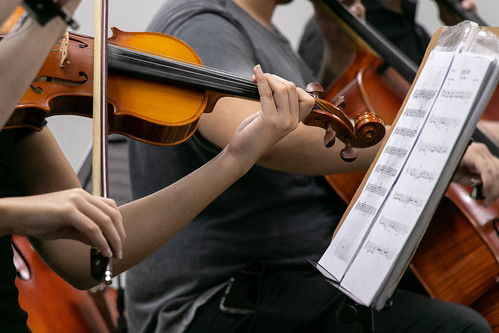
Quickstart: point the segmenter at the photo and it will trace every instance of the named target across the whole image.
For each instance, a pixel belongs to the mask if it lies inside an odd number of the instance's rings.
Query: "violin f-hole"
[[[74,87],[83,85],[88,82],[88,75],[83,72],[79,72],[79,75],[84,78],[80,81],[75,80],[61,79],[56,77],[44,76],[39,76],[34,79],[33,82],[51,82],[57,84]],[[43,88],[38,86],[31,85],[30,87],[33,92],[37,94],[42,94],[43,92]]]

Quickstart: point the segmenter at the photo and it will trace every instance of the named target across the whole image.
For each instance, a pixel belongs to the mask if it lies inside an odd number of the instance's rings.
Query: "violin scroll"
[[[336,138],[339,138],[345,145],[340,154],[343,160],[349,162],[354,161],[358,155],[357,148],[364,148],[372,146],[378,143],[384,137],[385,131],[384,122],[382,118],[375,114],[366,112],[356,115],[352,121],[345,113],[345,101],[343,96],[337,96],[330,102],[320,99],[320,97],[324,91],[323,87],[317,82],[307,84],[306,91],[316,100],[316,104],[310,114],[305,118],[304,123],[307,125],[317,126],[325,129],[324,144],[328,148],[334,145]]]

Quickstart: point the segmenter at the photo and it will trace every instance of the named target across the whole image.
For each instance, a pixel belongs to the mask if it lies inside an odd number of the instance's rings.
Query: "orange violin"
[[[199,57],[188,45],[177,39],[164,34],[143,32],[128,33],[112,28],[113,34],[108,43],[108,100],[110,112],[108,118],[109,133],[119,133],[143,142],[159,145],[177,144],[188,139],[196,130],[199,117],[203,112],[211,112],[218,99],[226,96],[259,99],[257,85],[249,80],[230,73],[204,67]],[[40,127],[44,118],[53,115],[69,114],[91,117],[92,99],[93,38],[71,33],[58,44],[50,54],[31,86],[18,104],[16,110],[6,126],[10,127],[23,126]],[[352,120],[345,115],[341,108],[325,100],[319,99],[316,94],[316,106],[304,122],[308,125],[321,127],[326,130],[325,144],[331,146],[335,137],[345,143],[343,157],[349,161],[357,156],[354,147],[367,147],[378,143],[383,137],[385,132],[383,120],[378,116],[368,112],[358,115]],[[310,92],[315,94],[323,88],[315,84],[310,86]]]

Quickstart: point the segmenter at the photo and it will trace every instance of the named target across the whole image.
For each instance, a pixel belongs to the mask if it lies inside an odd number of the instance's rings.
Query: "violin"
[[[259,100],[257,85],[248,79],[218,70],[204,67],[199,57],[187,44],[173,37],[158,33],[142,32],[125,32],[112,27],[113,35],[108,42],[108,104],[110,111],[108,117],[108,133],[119,133],[139,141],[157,145],[169,145],[181,143],[189,138],[196,130],[199,117],[205,112],[210,112],[221,97],[236,97]],[[45,116],[67,114],[91,117],[93,42],[91,37],[70,33],[66,39],[61,40],[47,58],[35,79],[18,104],[14,113],[5,127],[29,126],[39,130]],[[343,113],[341,101],[337,106],[317,96],[324,90],[319,84],[311,84],[307,89],[315,98],[315,107],[303,122],[308,125],[321,127],[326,131],[324,144],[329,147],[337,138],[346,144],[340,155],[344,160],[354,160],[357,155],[356,149],[375,145],[385,136],[384,120],[377,115],[369,112],[358,114],[352,120]]]

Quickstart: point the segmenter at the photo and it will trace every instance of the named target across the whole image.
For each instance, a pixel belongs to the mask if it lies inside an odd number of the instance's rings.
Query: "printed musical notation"
[[[415,180],[420,180],[420,179],[429,181],[433,181],[436,177],[435,172],[433,172],[426,170],[421,169],[412,167],[408,167],[406,172]]]
[[[452,130],[458,127],[459,125],[459,119],[455,118],[438,116],[433,116],[429,118],[429,123],[441,130]]]
[[[445,145],[428,142],[420,142],[418,145],[418,150],[423,153],[428,152],[442,154],[448,152],[449,148],[449,147]]]
[[[374,216],[374,215],[376,212],[376,207],[374,207],[364,202],[358,202],[355,208],[357,210],[368,215]]]
[[[407,108],[404,111],[404,115],[409,117],[424,118],[428,110],[421,109]]]
[[[395,177],[397,175],[398,171],[398,170],[392,167],[385,165],[377,165],[375,169],[375,172],[378,173],[385,175],[387,175],[391,177]]]
[[[423,88],[419,88],[421,89],[418,89],[414,92],[413,97],[414,99],[418,99],[433,100],[437,93],[437,90],[432,89],[432,90],[427,89]]]
[[[378,185],[369,183],[369,184],[366,185],[365,190],[370,192],[376,194],[383,196],[387,193],[388,189],[385,187]]]
[[[424,200],[415,196],[397,192],[395,192],[393,196],[393,200],[399,201],[401,203],[405,205],[409,205],[408,204],[420,207],[424,204]]]
[[[389,218],[383,215],[380,219],[380,224],[384,227],[387,232],[393,232],[397,234],[407,234],[409,231],[409,227],[406,225],[402,223]]]
[[[326,277],[337,282],[342,290],[362,304],[379,306],[377,297],[391,288],[384,286],[395,266],[428,203],[433,190],[439,180],[459,135],[467,120],[477,95],[480,91],[480,84],[490,69],[491,59],[450,52],[431,52],[397,121],[362,190],[343,219],[330,245],[318,263]],[[369,275],[369,282],[360,277]]]
[[[373,242],[367,242],[365,246],[365,249],[367,253],[376,255],[374,256],[378,258],[380,257],[386,260],[393,260],[393,257],[394,259],[396,253],[387,247],[380,244],[377,244]]]
[[[411,137],[411,138],[415,137],[418,132],[417,129],[414,129],[402,127],[395,128],[394,133],[395,134],[400,135],[406,137]]]
[[[385,153],[394,155],[399,157],[403,157],[407,155],[409,150],[398,147],[391,146],[387,146],[385,150]]]
[[[472,91],[454,90],[450,90],[444,89],[443,91],[442,89],[441,97],[444,98],[456,99],[465,100],[469,100],[473,97],[473,93]]]

